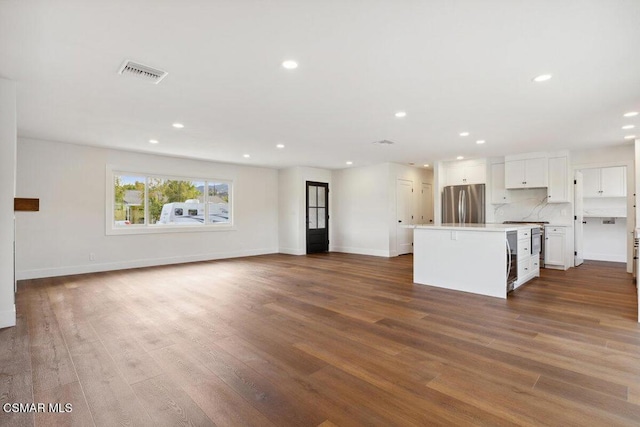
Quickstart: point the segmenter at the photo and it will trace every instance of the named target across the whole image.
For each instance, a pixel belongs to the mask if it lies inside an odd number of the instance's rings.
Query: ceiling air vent
[[[396,144],[392,141],[388,140],[384,139],[386,140],[376,141],[374,141],[373,144],[386,145],[391,145]]]
[[[157,84],[168,74],[167,72],[128,60],[126,60],[119,69],[118,73],[122,75],[129,75],[133,76],[138,77],[151,83]]]

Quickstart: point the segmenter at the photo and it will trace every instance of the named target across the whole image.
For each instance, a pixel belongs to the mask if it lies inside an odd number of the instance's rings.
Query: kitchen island
[[[514,230],[517,234],[517,247],[513,248],[519,255],[513,267],[518,274],[514,286],[516,288],[535,277],[539,277],[539,254],[531,255],[531,231],[538,226],[527,224],[444,224],[442,225],[421,225],[411,226],[414,230],[414,283],[422,284],[501,298],[507,298],[507,281],[509,273],[509,262],[507,239],[507,233]]]

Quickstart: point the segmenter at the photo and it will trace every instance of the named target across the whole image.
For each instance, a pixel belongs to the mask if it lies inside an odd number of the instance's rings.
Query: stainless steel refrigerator
[[[485,184],[474,184],[470,185],[463,185],[447,186],[443,188],[442,207],[442,223],[485,223]]]

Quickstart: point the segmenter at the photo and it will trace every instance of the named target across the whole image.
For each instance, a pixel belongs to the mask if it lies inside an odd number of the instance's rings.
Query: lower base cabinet
[[[531,230],[527,230],[523,231],[519,230],[518,235],[518,259],[517,272],[518,278],[514,285],[514,289],[520,286],[533,278],[540,276],[540,258],[539,254],[531,255]]]
[[[567,227],[557,226],[545,226],[545,256],[544,263],[546,268],[559,269],[565,270],[569,268],[567,257]]]
[[[517,288],[532,279],[540,276],[540,259],[539,255],[535,255],[524,258],[518,261],[518,279],[514,285],[514,289]]]

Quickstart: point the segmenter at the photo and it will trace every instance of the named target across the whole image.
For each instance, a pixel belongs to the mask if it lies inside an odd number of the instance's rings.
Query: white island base
[[[474,224],[431,226],[414,226],[414,282],[421,284],[501,298],[507,298],[507,285],[508,269],[506,235],[507,231],[517,230],[524,235],[531,232],[531,226],[492,224]],[[526,258],[522,255],[517,266],[519,277],[516,287],[533,278],[539,276],[539,268],[535,271],[532,259],[540,260],[538,256],[532,257],[527,254]],[[521,245],[518,241],[519,252]]]

